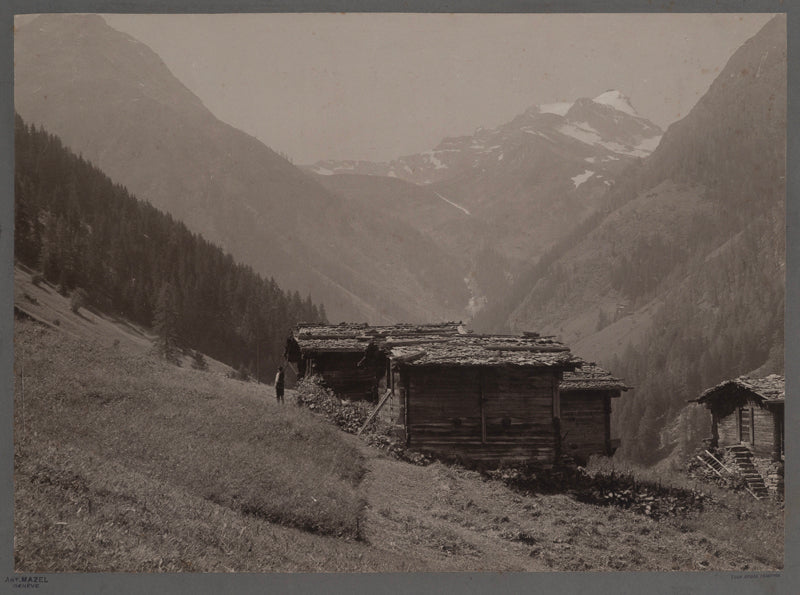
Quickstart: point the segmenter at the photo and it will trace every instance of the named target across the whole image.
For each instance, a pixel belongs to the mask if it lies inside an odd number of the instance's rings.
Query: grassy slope
[[[783,564],[783,546],[774,542],[782,535],[783,527],[780,512],[751,500],[742,502],[741,508],[726,508],[716,505],[701,513],[689,513],[657,521],[624,509],[580,503],[568,494],[515,493],[497,481],[484,481],[477,473],[436,463],[423,468],[392,460],[375,459],[365,482],[368,504],[364,537],[400,554],[409,551],[424,552],[429,560],[456,570],[500,571],[729,570],[779,569]]]
[[[269,387],[229,380],[222,374],[169,366],[143,353],[116,347],[104,336],[96,342],[29,322],[18,322],[15,334],[15,568],[27,571],[271,571],[582,570],[761,569],[782,567],[782,547],[771,542],[782,533],[782,516],[748,501],[657,522],[629,511],[575,502],[569,495],[521,494],[469,471],[436,463],[424,468],[393,460],[294,406],[277,407]],[[53,298],[57,317],[67,319],[68,300]]]
[[[71,510],[73,523],[89,512],[92,498],[129,498],[139,521],[151,498],[168,498],[186,504],[181,516],[205,516],[200,509],[215,504],[244,518],[262,519],[319,533],[356,539],[362,504],[356,487],[364,470],[362,458],[352,444],[345,443],[337,431],[299,410],[289,414],[274,403],[266,387],[233,381],[217,375],[171,367],[147,356],[135,356],[27,323],[19,324],[16,339],[17,406],[15,411],[18,513],[18,545],[24,553],[27,540],[47,539],[50,531],[26,531],[36,514],[23,496],[30,487],[43,483],[62,504],[66,496],[77,497]],[[315,457],[308,457],[308,445],[315,445]],[[135,487],[133,495],[120,486]],[[150,495],[147,485],[157,489]],[[93,511],[103,510],[98,502]],[[57,558],[66,564],[68,557]]]
[[[31,281],[31,276],[36,272],[17,265],[14,270],[14,295],[15,307],[50,324],[57,324],[60,330],[74,337],[98,341],[109,346],[115,343],[127,352],[142,353],[151,347],[153,336],[146,330],[125,320],[81,308],[78,314],[71,312],[66,298],[58,293],[56,288],[44,280],[35,286]]]

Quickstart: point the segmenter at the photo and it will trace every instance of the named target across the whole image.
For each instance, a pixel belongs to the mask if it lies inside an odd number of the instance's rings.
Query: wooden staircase
[[[733,456],[736,464],[737,470],[745,479],[748,489],[757,499],[767,497],[769,493],[762,476],[757,471],[752,461],[752,454],[748,448],[744,446],[734,446],[727,448]]]

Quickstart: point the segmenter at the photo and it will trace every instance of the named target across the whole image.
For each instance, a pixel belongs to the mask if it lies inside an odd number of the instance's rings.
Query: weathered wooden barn
[[[776,462],[784,459],[784,414],[785,384],[783,376],[771,375],[763,378],[752,378],[745,376],[724,382],[703,392],[695,402],[705,405],[711,411],[712,423],[711,446],[721,448],[744,446],[756,457],[769,458]]]
[[[547,467],[556,463],[561,455],[560,425],[560,384],[564,372],[574,370],[581,362],[563,345],[551,339],[530,334],[523,337],[467,335],[432,338],[427,343],[406,345],[388,340],[384,345],[387,361],[387,391],[381,402],[379,416],[394,426],[396,432],[410,448],[442,456],[454,456],[490,464],[504,462],[534,462]]]
[[[305,324],[298,325],[287,340],[285,355],[288,361],[296,365],[299,378],[316,375],[341,398],[354,400],[361,399],[375,400],[378,396],[378,384],[384,373],[385,361],[378,349],[390,338],[397,342],[415,342],[426,338],[459,334],[460,323],[449,322],[433,324],[401,324],[381,326],[370,326],[366,324],[344,323],[335,325]]]
[[[570,372],[565,372],[560,384],[561,436],[564,453],[571,456],[578,464],[585,464],[590,455],[601,455],[612,456],[619,444],[619,440],[611,440],[611,400],[620,397],[623,391],[629,390],[625,383],[595,364],[584,363],[580,368]]]

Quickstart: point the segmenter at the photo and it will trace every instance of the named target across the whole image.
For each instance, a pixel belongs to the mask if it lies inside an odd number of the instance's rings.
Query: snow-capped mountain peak
[[[572,102],[561,102],[533,105],[507,123],[491,128],[478,127],[472,135],[445,138],[432,150],[402,157],[386,163],[342,161],[322,161],[306,168],[322,175],[349,173],[398,177],[416,184],[431,184],[455,178],[467,172],[514,168],[527,169],[526,161],[539,159],[543,153],[557,152],[563,161],[565,155],[573,155],[576,164],[588,158],[611,167],[610,163],[648,156],[657,146],[662,134],[660,128],[637,114],[627,97],[617,90],[611,90],[592,98],[579,98]],[[567,179],[581,173],[582,169],[570,174]]]
[[[616,110],[638,118],[639,115],[631,104],[629,98],[617,90],[609,90],[592,99],[593,102],[602,105],[610,106]]]

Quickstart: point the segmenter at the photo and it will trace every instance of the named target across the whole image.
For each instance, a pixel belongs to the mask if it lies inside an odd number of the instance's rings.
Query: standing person
[[[275,388],[276,396],[278,403],[284,403],[284,370],[283,366],[279,366],[278,371],[275,378]]]

